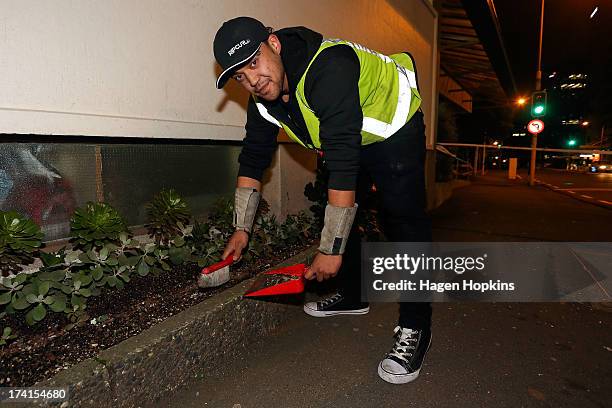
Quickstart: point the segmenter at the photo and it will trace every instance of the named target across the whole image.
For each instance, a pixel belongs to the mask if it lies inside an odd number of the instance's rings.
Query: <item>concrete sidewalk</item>
[[[612,405],[612,315],[605,307],[571,303],[528,304],[490,303],[453,304],[434,304],[433,343],[419,379],[412,384],[391,386],[378,378],[376,368],[380,359],[393,343],[392,333],[397,317],[397,304],[373,304],[369,315],[320,319],[305,316],[300,307],[292,308],[290,322],[275,335],[253,344],[250,355],[230,361],[224,369],[178,392],[172,399],[160,402],[158,406],[181,407],[520,407],[607,407]],[[557,194],[543,187],[528,188],[523,181],[510,182],[493,174],[478,179],[470,186],[455,191],[452,198],[432,214],[435,241],[610,241],[612,215],[610,211]]]

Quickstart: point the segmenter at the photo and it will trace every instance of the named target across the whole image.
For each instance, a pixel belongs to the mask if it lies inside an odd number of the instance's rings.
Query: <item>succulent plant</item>
[[[155,242],[158,244],[168,245],[173,237],[181,234],[184,226],[188,224],[191,215],[187,204],[181,196],[172,189],[168,190],[163,190],[156,194],[151,202],[146,206],[148,221],[146,225],[149,235],[154,238]]]
[[[16,338],[17,336],[12,334],[12,330],[11,327],[6,326],[8,327],[4,327],[0,335],[0,346],[6,345],[8,341]]]
[[[29,305],[25,298],[25,294],[21,291],[27,283],[30,276],[29,274],[21,273],[11,278],[7,277],[0,278],[0,306],[5,305],[5,309],[6,313],[12,313],[18,310],[28,309]]]
[[[119,213],[109,204],[88,202],[85,207],[77,208],[71,220],[71,232],[73,236],[72,242],[75,247],[84,251],[88,251],[95,248],[100,249],[105,245],[111,243],[119,243],[119,237],[121,233],[127,233],[126,223]]]
[[[18,273],[22,269],[22,265],[27,265],[33,262],[42,244],[43,233],[41,232],[40,227],[31,220],[14,211],[0,211],[0,275],[5,276]]]

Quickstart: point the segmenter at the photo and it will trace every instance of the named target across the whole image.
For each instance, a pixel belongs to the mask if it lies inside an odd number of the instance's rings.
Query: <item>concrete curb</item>
[[[59,373],[51,379],[38,382],[34,388],[69,387],[69,401],[62,404],[54,403],[63,407],[136,407],[155,406],[155,402],[196,378],[201,378],[223,369],[229,359],[233,359],[248,351],[249,345],[271,332],[289,318],[290,305],[263,301],[243,300],[242,295],[252,282],[253,277],[180,313],[171,317],[139,334],[103,351],[96,357],[84,361]],[[313,246],[278,265],[280,267],[303,262],[317,251]],[[23,407],[41,406],[41,403],[11,405]]]

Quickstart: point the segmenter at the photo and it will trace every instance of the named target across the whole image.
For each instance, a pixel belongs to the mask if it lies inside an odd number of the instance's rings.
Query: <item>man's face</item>
[[[280,43],[275,35],[270,35],[268,41],[263,43],[259,50],[251,60],[243,67],[235,72],[232,77],[248,91],[258,97],[268,101],[273,101],[279,98],[284,87],[285,80],[285,73],[280,54]]]

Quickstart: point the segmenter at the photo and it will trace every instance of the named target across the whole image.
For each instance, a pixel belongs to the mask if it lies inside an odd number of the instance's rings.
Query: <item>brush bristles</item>
[[[229,267],[225,267],[209,274],[200,274],[198,277],[198,286],[201,288],[207,288],[220,286],[229,281],[230,277],[229,271]]]

